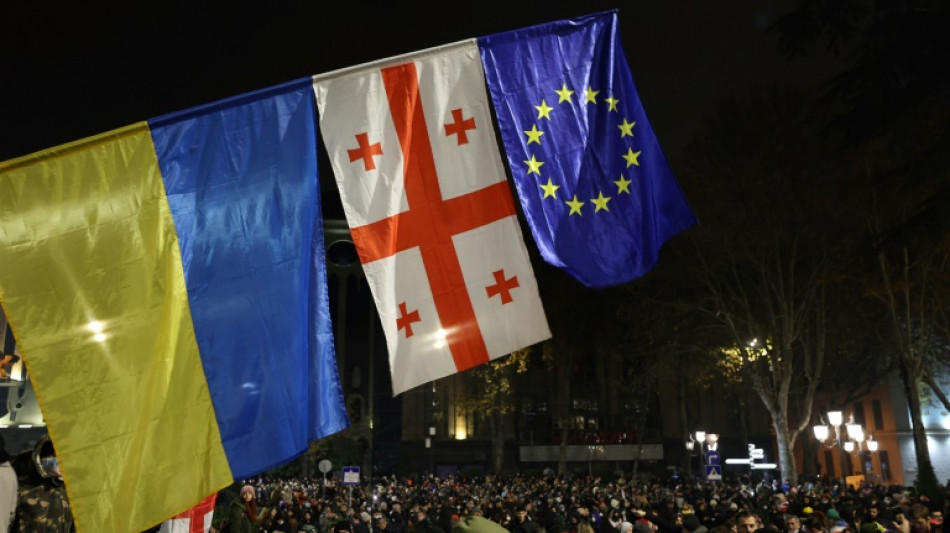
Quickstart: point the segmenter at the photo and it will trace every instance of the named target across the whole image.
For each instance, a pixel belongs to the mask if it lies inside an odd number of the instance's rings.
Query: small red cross
[[[406,328],[406,338],[413,336],[412,325],[413,322],[421,322],[421,319],[418,310],[415,310],[410,313],[408,313],[406,301],[399,304],[400,316],[396,319],[397,331]]]
[[[493,273],[496,283],[486,287],[486,290],[489,298],[499,294],[501,295],[501,300],[503,305],[513,301],[510,291],[515,288],[520,287],[516,276],[505,280],[504,270],[498,270]]]
[[[467,130],[472,129],[476,129],[474,118],[463,119],[462,110],[461,108],[452,110],[452,115],[455,122],[451,124],[446,124],[444,125],[446,137],[454,134],[458,134],[457,144],[460,145],[468,143]]]
[[[346,150],[349,156],[350,162],[354,162],[359,159],[363,159],[365,171],[376,169],[375,161],[372,156],[383,155],[380,143],[369,144],[368,133],[365,132],[355,135],[359,148]]]

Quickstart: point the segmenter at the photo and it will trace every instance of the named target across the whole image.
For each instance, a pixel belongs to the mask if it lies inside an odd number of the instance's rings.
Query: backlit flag
[[[601,287],[624,283],[643,275],[656,264],[662,243],[697,222],[674,177],[644,112],[620,43],[616,12],[608,12],[478,38],[486,76],[512,174],[529,226],[544,260],[565,270],[587,286]]]
[[[550,337],[495,138],[477,46],[472,40],[313,78],[320,116],[320,125],[353,239],[374,296],[387,341],[394,393],[479,365]]]
[[[0,164],[0,296],[27,366],[61,465],[78,529],[82,532],[138,532],[190,508],[216,490],[290,460],[306,450],[309,442],[343,429],[347,424],[337,372],[329,317],[316,157],[316,112],[309,78],[117,130]]]
[[[211,528],[217,493],[213,493],[194,507],[162,523],[158,533],[207,533]]]

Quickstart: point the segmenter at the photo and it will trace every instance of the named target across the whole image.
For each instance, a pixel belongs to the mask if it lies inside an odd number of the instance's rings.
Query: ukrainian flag
[[[316,115],[310,77],[131,126],[0,164],[0,297],[26,363],[60,461],[78,530],[88,532],[133,532],[143,530],[190,507],[214,491],[292,459],[307,449],[308,443],[347,427],[336,365],[328,308],[322,225],[316,159]]]

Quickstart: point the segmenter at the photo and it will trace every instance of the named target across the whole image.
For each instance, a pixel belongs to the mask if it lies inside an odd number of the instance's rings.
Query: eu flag
[[[656,264],[662,243],[697,222],[674,177],[642,107],[619,38],[617,13],[613,11],[535,26],[479,38],[480,51],[508,160],[528,224],[544,260],[565,270],[587,286],[602,287],[628,282],[646,273]]]

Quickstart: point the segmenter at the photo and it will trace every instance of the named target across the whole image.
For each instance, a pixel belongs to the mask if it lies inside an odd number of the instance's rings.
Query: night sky
[[[794,6],[790,0],[737,0],[726,3],[699,0],[451,2],[287,2],[273,1],[187,2],[179,0],[96,8],[85,2],[3,2],[0,8],[0,135],[0,160],[9,159],[139,121],[298,78],[478,36],[615,8],[619,9],[624,45],[640,95],[662,145],[673,163],[717,99],[768,85],[816,84],[828,78],[832,64],[822,59],[786,61],[778,55],[775,36],[763,32],[774,18]],[[321,172],[329,172],[327,161],[321,161]]]

